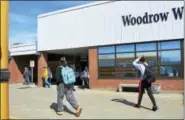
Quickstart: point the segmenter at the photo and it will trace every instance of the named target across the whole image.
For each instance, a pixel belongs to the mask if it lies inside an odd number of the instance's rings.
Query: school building
[[[108,88],[117,89],[120,83],[135,84],[139,82],[138,73],[132,65],[133,60],[142,55],[146,56],[148,63],[156,72],[157,79],[156,84],[160,84],[162,90],[173,91],[184,91],[184,5],[183,1],[100,1],[96,2],[92,2],[87,4],[65,9],[39,15],[37,19],[37,39],[35,43],[10,46],[9,69],[11,73],[10,83],[22,82],[23,78],[22,74],[25,66],[29,66],[29,60],[35,60],[34,75],[34,81],[38,86],[42,87],[43,83],[42,79],[44,66],[49,66],[51,69],[54,76],[55,70],[59,63],[60,56],[66,56],[69,63],[74,69],[77,75],[86,65],[89,67],[90,79],[90,88]]]

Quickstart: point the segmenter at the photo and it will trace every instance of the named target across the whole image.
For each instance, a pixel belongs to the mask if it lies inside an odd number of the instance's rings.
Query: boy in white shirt
[[[140,79],[139,88],[138,103],[134,106],[140,108],[140,103],[141,105],[142,98],[144,91],[144,89],[146,89],[149,97],[150,97],[151,100],[153,104],[153,106],[152,110],[154,111],[158,110],[158,108],[156,104],[156,102],[151,89],[152,83],[147,82],[146,78],[144,78],[146,66],[148,66],[148,65],[145,60],[145,57],[144,56],[137,58],[134,62],[133,60],[133,64],[137,70],[139,70],[141,74]]]

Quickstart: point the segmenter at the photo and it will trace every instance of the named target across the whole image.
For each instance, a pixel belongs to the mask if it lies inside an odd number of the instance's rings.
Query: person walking
[[[73,91],[74,93],[74,88],[73,83],[69,84],[66,84],[65,81],[65,75],[63,75],[63,69],[66,69],[68,67],[66,58],[64,57],[63,56],[60,60],[60,66],[57,67],[56,72],[57,89],[57,105],[58,103],[57,113],[58,115],[62,115],[63,113],[64,108],[63,103],[63,101],[65,95],[67,100],[76,111],[76,116],[79,117],[82,111],[82,108],[78,105],[77,100],[76,101]],[[74,77],[75,79],[75,76]]]
[[[140,77],[139,88],[138,101],[136,105],[135,106],[135,107],[140,108],[141,103],[144,91],[144,89],[146,89],[149,97],[151,100],[153,104],[153,106],[152,110],[154,111],[158,110],[158,108],[156,104],[156,102],[151,89],[152,83],[153,82],[151,82],[149,77],[146,77],[146,72],[148,64],[147,64],[144,56],[142,56],[138,58],[134,61],[133,62],[133,67],[134,65],[136,69],[140,71],[141,76]],[[153,81],[153,78],[152,79]]]
[[[24,80],[25,80],[23,84],[29,85],[30,83],[31,72],[30,71],[27,67],[25,67],[23,75],[24,76]]]
[[[49,73],[47,67],[44,67],[44,77],[45,87],[50,88],[51,86],[51,85],[48,80],[49,76]]]
[[[85,88],[89,88],[89,73],[87,65],[81,74],[82,84],[82,88],[84,89]]]

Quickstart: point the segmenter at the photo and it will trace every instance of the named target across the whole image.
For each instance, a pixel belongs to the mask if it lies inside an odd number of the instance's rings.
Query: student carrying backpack
[[[140,71],[141,75],[140,78],[139,89],[138,102],[135,106],[135,107],[140,108],[141,103],[143,94],[144,93],[144,89],[146,89],[149,97],[151,100],[153,104],[153,106],[152,110],[154,111],[158,110],[158,108],[156,104],[156,102],[151,89],[152,85],[152,82],[156,81],[155,80],[155,76],[151,69],[151,68],[148,67],[148,65],[146,65],[145,57],[144,56],[137,58],[134,62],[133,60],[133,65],[136,69]]]
[[[76,111],[76,116],[79,117],[81,113],[82,109],[78,104],[73,93],[74,88],[73,85],[76,80],[75,81],[75,76],[72,68],[68,67],[67,62],[63,56],[60,61],[61,63],[61,65],[57,68],[56,73],[57,89],[57,100],[58,108],[57,113],[58,115],[62,115],[63,113],[64,108],[63,103],[63,99],[65,94],[67,100]]]

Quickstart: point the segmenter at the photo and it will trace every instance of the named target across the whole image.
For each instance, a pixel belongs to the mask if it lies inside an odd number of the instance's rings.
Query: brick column
[[[43,69],[44,71],[43,67],[47,67],[48,63],[47,65],[47,53],[40,53],[42,54],[38,56],[38,87],[43,87],[43,81],[42,79],[43,75]]]
[[[89,48],[88,52],[89,62],[89,87],[91,88],[95,87],[97,82],[98,76],[98,68],[97,63],[98,65],[97,54],[97,49],[95,48]]]
[[[24,81],[23,73],[21,73],[21,69],[19,68],[21,66],[22,62],[19,58],[18,60],[18,56],[16,60],[16,57],[12,57],[11,59],[10,57],[8,68],[9,68],[10,76],[9,82],[10,84],[17,83],[23,83]],[[22,70],[24,70],[24,68],[23,66]]]

